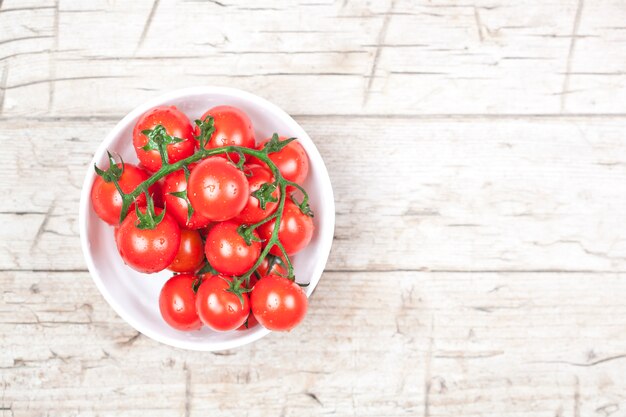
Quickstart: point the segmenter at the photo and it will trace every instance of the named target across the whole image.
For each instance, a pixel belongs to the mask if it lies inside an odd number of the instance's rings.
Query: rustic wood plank
[[[117,115],[162,91],[190,85],[218,84],[243,88],[268,97],[292,114],[437,114],[444,113],[495,114],[614,113],[623,111],[613,104],[626,98],[626,53],[624,48],[626,11],[618,0],[591,2],[579,8],[579,0],[523,1],[513,4],[484,0],[473,3],[417,3],[407,0],[371,2],[279,2],[255,3],[254,8],[244,1],[144,1],[115,3],[102,0],[86,3],[62,1],[57,8],[48,4],[0,14],[0,24],[7,29],[0,38],[0,58],[10,66],[3,115],[8,116],[44,115],[69,116]],[[77,102],[75,91],[91,91]]]
[[[86,273],[37,273],[21,272],[0,274],[3,291],[0,307],[0,361],[4,392],[2,407],[10,408],[15,416],[62,415],[169,415],[173,414],[235,416],[246,410],[250,416],[283,415],[436,416],[540,416],[571,415],[575,407],[581,415],[604,415],[598,409],[624,409],[626,397],[621,381],[626,368],[624,340],[626,281],[621,273],[562,275],[530,272],[513,277],[498,273],[325,273],[312,299],[310,312],[304,324],[291,334],[273,334],[245,348],[213,354],[182,351],[164,346],[137,334],[110,310]]]
[[[522,0],[515,3],[491,0],[441,2],[333,0],[142,0],[130,2],[55,0],[0,0],[0,317],[0,417],[79,416],[270,416],[468,416],[511,417],[620,416],[626,408],[625,359],[626,240],[624,233],[626,162],[626,113],[621,105],[626,99],[626,11],[621,0]],[[235,86],[264,96],[293,114],[314,139],[329,168],[337,202],[337,229],[332,253],[304,324],[288,335],[274,334],[241,349],[211,354],[182,351],[158,344],[130,328],[107,305],[86,273],[78,239],[77,206],[83,176],[94,150],[114,123],[138,103],[173,88],[207,84]]]
[[[328,266],[331,270],[483,270],[626,271],[626,243],[622,230],[626,199],[622,189],[626,179],[626,146],[623,137],[626,119],[498,120],[477,119],[463,120],[445,119],[324,118],[306,117],[298,119],[315,141],[327,163],[335,191],[337,207],[336,239]],[[0,156],[0,182],[9,185],[11,191],[0,202],[0,219],[4,225],[0,269],[84,269],[78,238],[77,207],[82,180],[92,153],[114,122],[56,121],[34,124],[28,120],[15,120],[0,133],[5,150]],[[55,180],[43,183],[42,175]]]

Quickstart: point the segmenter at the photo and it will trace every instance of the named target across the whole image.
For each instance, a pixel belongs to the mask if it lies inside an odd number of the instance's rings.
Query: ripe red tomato
[[[257,282],[258,282],[258,278],[257,277],[255,274],[252,274],[249,279],[247,284],[245,280],[242,285],[246,287],[244,288],[251,289],[252,289]]]
[[[306,152],[300,143],[296,139],[287,145],[281,150],[277,152],[271,153],[268,156],[278,168],[284,178],[297,184],[302,185],[307,177],[309,169],[309,161]],[[263,147],[270,139],[266,139],[257,146],[257,149],[262,149]],[[281,141],[287,139],[284,137],[279,137]],[[254,162],[259,161],[255,157]]]
[[[153,273],[166,269],[176,257],[180,245],[181,235],[180,228],[173,218],[167,212],[160,223],[153,229],[141,229],[137,227],[138,217],[134,211],[129,213],[118,229],[116,235],[116,241],[118,250],[125,263],[135,270],[146,273]],[[157,215],[163,210],[155,208]],[[140,209],[143,213],[146,209]]]
[[[265,209],[262,209],[258,199],[252,194],[265,184],[272,183],[274,179],[270,170],[260,165],[254,164],[244,166],[244,172],[248,175],[247,179],[249,184],[249,188],[250,194],[247,203],[237,218],[241,223],[252,224],[258,222],[270,215],[276,210],[278,203],[276,202],[266,202]],[[277,187],[271,194],[277,202],[279,197],[279,191]]]
[[[206,148],[216,148],[230,145],[254,148],[255,144],[254,132],[251,121],[245,113],[236,107],[222,105],[215,107],[207,111],[201,118],[203,120],[209,115],[213,117],[215,130]],[[234,162],[239,162],[239,155],[235,153],[228,154]],[[196,134],[199,134],[199,129],[196,127]],[[226,154],[221,154],[220,157],[226,157]]]
[[[164,127],[168,135],[181,139],[181,142],[171,143],[167,145],[168,162],[173,163],[192,155],[194,152],[197,142],[194,137],[194,130],[188,118],[174,106],[161,106],[152,109],[143,114],[135,125],[133,132],[133,143],[137,155],[142,165],[150,171],[155,172],[161,167],[161,158],[158,149],[147,150],[142,149],[148,142],[148,136],[141,132],[145,130],[153,130],[158,124]]]
[[[189,199],[195,211],[213,221],[224,221],[235,217],[242,211],[248,200],[249,194],[249,185],[244,173],[233,164],[222,158],[212,157],[204,160],[193,169],[189,178],[187,189]]]
[[[236,329],[238,331],[244,331],[255,327],[258,325],[258,321],[256,319],[253,314],[249,314],[248,318],[247,318],[246,322]]]
[[[299,207],[291,201],[287,200],[285,203],[278,234],[278,238],[285,249],[288,255],[293,255],[307,246],[313,236],[314,226],[312,218],[302,213]],[[271,238],[275,223],[275,219],[262,225],[257,229],[262,239],[267,241]],[[283,252],[275,245],[270,251],[270,253],[280,256]]]
[[[159,306],[162,317],[170,326],[178,330],[185,331],[200,329],[202,324],[197,312],[196,303],[196,295],[192,288],[198,278],[192,274],[180,274],[172,277],[165,283],[161,290],[159,298]]]
[[[248,271],[256,262],[261,252],[261,245],[260,241],[252,241],[249,247],[243,238],[238,234],[237,230],[240,224],[234,221],[226,221],[215,225],[209,232],[206,239],[205,252],[208,261],[214,269],[223,274],[235,276],[241,275]],[[258,239],[258,234],[253,232],[255,237]]]
[[[91,191],[91,199],[94,210],[99,217],[106,222],[112,225],[117,225],[120,219],[122,204],[122,199],[113,182],[105,182],[102,177],[97,176],[93,184]],[[128,193],[132,192],[138,185],[149,178],[148,174],[137,166],[129,164],[124,164],[124,170],[118,182],[123,192]],[[142,207],[146,205],[146,199],[143,193],[136,200],[139,206]],[[149,189],[151,193],[156,192],[156,188],[154,184]],[[134,202],[130,207],[134,210]],[[116,165],[121,168],[121,163]]]
[[[163,198],[167,207],[168,213],[172,215],[181,227],[192,229],[200,229],[209,225],[211,220],[203,216],[195,210],[188,221],[188,204],[185,199],[174,195],[171,193],[184,192],[187,188],[187,183],[184,171],[181,169],[170,174],[165,177],[163,187]]]
[[[168,269],[175,272],[182,272],[193,273],[199,268],[204,258],[203,242],[198,231],[185,229],[181,229],[181,239],[179,249],[173,262],[169,265]]]
[[[199,316],[202,322],[210,328],[216,331],[227,331],[234,330],[241,326],[245,321],[249,314],[250,310],[249,298],[247,293],[241,293],[241,299],[234,293],[227,291],[232,281],[232,278],[219,275],[212,276],[207,276],[201,285],[197,293],[196,305]]]
[[[261,276],[261,277],[272,274],[283,275],[288,275],[288,268],[285,262],[282,257],[278,258],[273,264],[271,270],[269,270],[269,262],[268,257],[264,258],[262,262],[258,268],[257,267],[257,271]]]
[[[150,193],[153,199],[155,207],[164,208],[164,198],[162,188],[162,184],[163,180],[162,179],[154,183],[150,188]]]
[[[250,301],[253,314],[261,325],[269,330],[278,331],[289,331],[297,325],[303,320],[307,310],[308,301],[305,293],[296,283],[286,278],[275,275],[268,275],[258,281],[251,293]]]

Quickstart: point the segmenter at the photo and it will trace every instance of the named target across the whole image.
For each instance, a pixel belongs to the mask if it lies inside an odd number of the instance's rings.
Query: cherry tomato
[[[167,268],[176,257],[180,245],[181,235],[180,228],[174,219],[166,212],[162,220],[154,229],[141,229],[137,227],[138,217],[134,211],[129,213],[120,226],[116,234],[116,241],[118,250],[125,263],[135,270],[146,273],[158,272]],[[161,212],[160,208],[155,209],[157,215]],[[146,209],[140,209],[143,213]]]
[[[150,188],[150,192],[154,202],[155,207],[164,208],[164,202],[163,189],[162,185],[163,181],[162,179],[154,183]]]
[[[206,237],[208,234],[208,232],[218,223],[212,222],[209,225],[201,229],[199,229],[199,231],[202,237],[206,239]]]
[[[262,209],[258,199],[251,194],[256,191],[264,184],[270,183],[274,180],[270,170],[260,165],[254,164],[244,166],[244,172],[248,175],[247,179],[249,184],[249,188],[250,194],[247,203],[237,218],[241,223],[252,224],[258,222],[270,215],[276,210],[278,202],[266,202],[265,209]],[[279,191],[277,187],[271,195],[278,201],[279,195]]]
[[[244,331],[255,327],[258,325],[258,321],[256,319],[253,314],[249,314],[249,315],[246,321],[241,326],[236,329],[238,331]]]
[[[289,331],[297,325],[303,320],[307,310],[308,301],[305,293],[296,283],[286,278],[275,275],[268,275],[258,281],[251,293],[250,300],[252,312],[260,324],[267,329],[277,331]]]
[[[284,178],[297,184],[302,185],[307,177],[309,169],[309,161],[306,152],[300,143],[296,139],[287,145],[281,150],[277,152],[271,153],[268,156],[278,168]],[[270,139],[266,139],[257,146],[257,149],[262,149],[263,147]],[[287,139],[284,137],[280,137],[281,141]],[[253,161],[260,161],[254,157]]]
[[[303,214],[298,206],[288,199],[285,203],[278,234],[278,238],[285,249],[288,255],[294,254],[306,247],[312,238],[314,229],[313,219],[309,216]],[[275,219],[262,225],[257,229],[262,239],[267,241],[271,238],[275,223]],[[283,252],[275,245],[270,251],[270,253],[280,256]]]
[[[168,269],[175,272],[182,272],[193,273],[199,268],[204,258],[203,242],[198,231],[185,229],[181,229],[181,237],[179,249],[173,262],[169,265]]]
[[[255,274],[252,274],[249,279],[247,284],[245,280],[242,285],[246,288],[251,290],[258,281],[259,280]]]
[[[203,120],[209,115],[213,117],[215,130],[206,148],[216,148],[231,145],[254,148],[255,144],[254,133],[251,121],[243,111],[234,107],[225,105],[215,107],[207,111],[201,118]],[[239,154],[230,152],[229,156],[235,162],[239,162]],[[196,127],[196,134],[199,134],[199,129]],[[226,157],[226,153],[218,156]]]
[[[202,323],[197,313],[196,302],[196,295],[192,288],[198,278],[192,274],[180,274],[172,277],[165,283],[161,290],[159,298],[159,306],[162,317],[170,326],[177,330],[186,331],[201,329]]]
[[[244,173],[233,164],[222,158],[212,157],[204,160],[194,168],[190,175],[187,188],[189,200],[195,210],[201,215],[213,221],[222,221],[234,218],[242,211],[248,200],[249,194],[249,185]]]
[[[97,176],[91,190],[91,199],[94,210],[99,217],[106,222],[112,225],[117,225],[120,219],[122,204],[122,199],[113,182],[105,182],[102,177]],[[124,170],[118,182],[123,192],[128,193],[132,192],[138,185],[149,178],[148,174],[137,166],[129,164],[124,164]],[[136,200],[139,206],[142,207],[146,205],[146,199],[143,193]],[[156,188],[154,185],[149,188],[151,193],[156,192]],[[130,207],[134,210],[134,202]],[[121,168],[121,163],[116,165]]]
[[[283,275],[288,275],[288,269],[285,262],[282,257],[278,257],[273,263],[271,270],[269,270],[269,256],[264,258],[257,270],[261,277],[272,274]]]
[[[232,292],[228,291],[232,278],[219,275],[212,275],[205,278],[197,293],[196,305],[199,316],[202,322],[210,328],[216,331],[227,331],[234,330],[241,326],[245,321],[249,314],[250,310],[249,298],[247,293],[242,293],[240,298]]]
[[[141,132],[145,130],[153,130],[158,124],[164,127],[168,135],[181,139],[181,142],[171,143],[167,145],[168,162],[173,163],[192,155],[194,152],[197,142],[194,137],[194,130],[188,118],[174,106],[161,106],[152,109],[143,114],[135,125],[133,132],[133,143],[137,155],[142,165],[151,172],[157,171],[161,166],[161,158],[158,149],[146,150],[142,149],[148,142],[148,136]]]
[[[256,262],[261,252],[261,245],[260,241],[252,241],[249,247],[243,238],[238,234],[237,230],[240,224],[234,221],[226,221],[215,225],[209,232],[206,239],[205,252],[208,261],[214,269],[223,274],[235,276],[241,275],[248,271]],[[258,234],[253,232],[255,237],[258,239]]]
[[[209,225],[211,220],[203,216],[195,210],[188,221],[188,204],[185,199],[174,195],[171,193],[181,192],[187,190],[187,183],[184,171],[181,169],[170,174],[165,177],[163,187],[163,197],[167,207],[168,212],[173,216],[181,227],[192,229],[200,229]]]

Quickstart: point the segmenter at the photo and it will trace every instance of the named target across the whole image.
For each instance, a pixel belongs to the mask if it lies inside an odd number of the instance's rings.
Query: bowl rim
[[[194,341],[171,338],[146,328],[129,313],[125,309],[108,290],[100,276],[93,260],[87,235],[87,216],[89,208],[91,187],[95,176],[93,167],[105,153],[107,148],[126,126],[149,109],[161,105],[166,105],[173,100],[182,98],[186,96],[212,94],[233,96],[253,103],[273,113],[292,129],[298,132],[298,140],[303,139],[312,145],[307,153],[312,165],[321,171],[322,188],[328,192],[324,199],[329,208],[326,220],[327,226],[321,231],[319,256],[311,275],[310,285],[306,287],[305,293],[310,297],[318,283],[328,260],[333,240],[335,225],[335,207],[333,190],[327,168],[315,144],[303,128],[287,113],[278,106],[263,98],[249,92],[237,88],[207,85],[177,89],[159,95],[137,106],[125,116],[109,131],[96,150],[88,166],[82,186],[79,207],[79,228],[81,247],[90,275],[100,292],[107,302],[119,316],[136,330],[154,340],[167,345],[188,350],[203,351],[215,351],[235,348],[254,342],[272,332],[260,326],[256,331],[242,333],[241,337],[229,340],[202,344]]]

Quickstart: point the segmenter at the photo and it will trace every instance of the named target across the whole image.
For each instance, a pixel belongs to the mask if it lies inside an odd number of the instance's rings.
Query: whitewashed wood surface
[[[626,415],[626,5],[623,0],[446,0],[156,1],[0,0],[0,416],[364,416],[617,417]],[[240,87],[270,99],[294,116],[314,139],[328,166],[337,201],[337,225],[331,257],[303,325],[290,334],[274,334],[241,349],[215,353],[189,352],[163,346],[137,333],[110,309],[90,279],[80,251],[77,220],[79,192],[89,159],[106,133],[126,112],[147,99],[174,88],[205,84]]]

